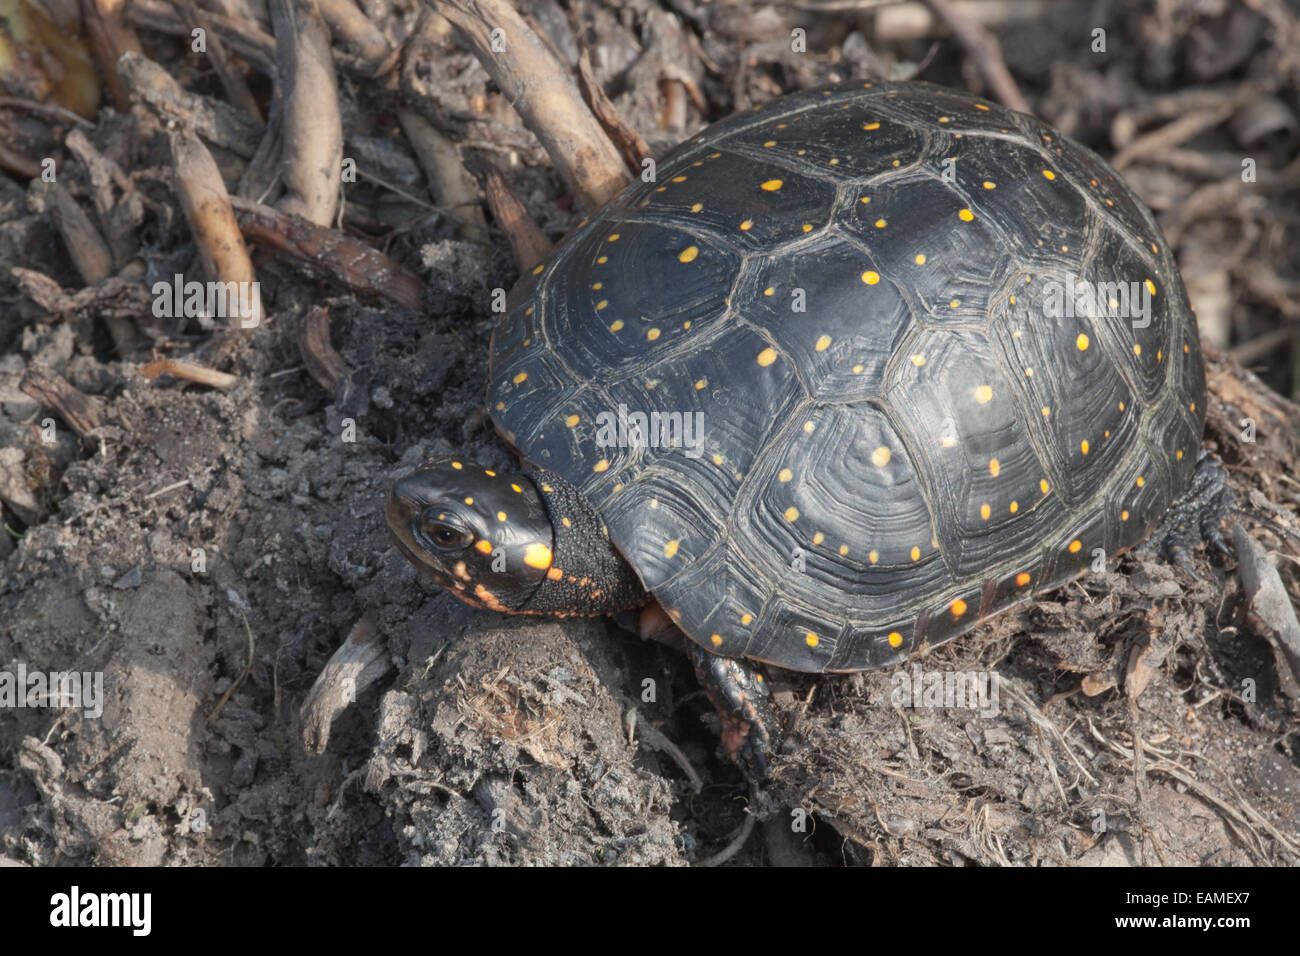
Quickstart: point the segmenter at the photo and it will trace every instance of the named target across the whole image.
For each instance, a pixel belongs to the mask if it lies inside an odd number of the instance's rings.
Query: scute
[[[549,264],[520,280],[494,341],[489,402],[494,420],[525,458],[566,476],[600,509],[617,547],[684,632],[708,650],[810,671],[847,671],[887,665],[966,631],[981,617],[1054,586],[1143,537],[1191,478],[1204,419],[1205,383],[1196,329],[1173,260],[1149,213],[1101,159],[1034,120],[966,95],[919,84],[859,83],[795,94],[720,122],[663,158],[653,182],[635,184],[562,244]],[[1151,292],[1149,318],[1112,315],[1108,303],[1067,302],[1080,281]]]

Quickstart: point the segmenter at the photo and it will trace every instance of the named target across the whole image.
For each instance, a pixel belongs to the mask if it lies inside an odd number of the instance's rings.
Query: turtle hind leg
[[[1158,551],[1161,555],[1184,569],[1195,578],[1200,578],[1191,561],[1191,551],[1200,544],[1207,544],[1230,561],[1236,558],[1224,535],[1224,523],[1230,514],[1241,513],[1228,480],[1228,473],[1219,457],[1206,450],[1201,450],[1190,487],[1172,503],[1150,538],[1149,549]]]
[[[692,662],[697,676],[720,718],[722,745],[731,758],[753,782],[761,782],[769,775],[773,756],[779,746],[778,721],[768,702],[770,695],[761,675],[747,660],[722,657],[710,653],[687,639],[685,649]]]

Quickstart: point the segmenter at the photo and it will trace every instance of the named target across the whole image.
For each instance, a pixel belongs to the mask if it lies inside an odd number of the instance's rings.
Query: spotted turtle
[[[858,82],[788,95],[713,125],[663,157],[652,180],[631,185],[516,284],[492,343],[489,409],[496,426],[526,463],[519,474],[499,474],[459,460],[433,460],[395,484],[386,508],[394,540],[425,574],[470,604],[516,613],[598,615],[646,605],[642,633],[680,636],[724,719],[724,741],[734,756],[762,775],[773,740],[756,661],[804,672],[847,672],[893,665],[1085,570],[1099,551],[1107,557],[1144,539],[1194,478],[1205,414],[1205,381],[1197,328],[1171,252],[1150,213],[1101,157],[1033,118],[949,89],[923,84]]]

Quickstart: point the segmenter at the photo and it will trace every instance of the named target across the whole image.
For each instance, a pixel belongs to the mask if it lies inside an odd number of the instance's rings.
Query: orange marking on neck
[[[475,595],[487,609],[505,613],[516,613],[515,610],[503,604],[489,591],[481,584],[477,584],[474,590]]]

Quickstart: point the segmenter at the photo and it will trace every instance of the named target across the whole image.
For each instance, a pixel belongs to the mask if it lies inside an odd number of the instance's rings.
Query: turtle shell
[[[1031,117],[929,84],[858,83],[792,94],[715,124],[662,159],[653,181],[636,183],[568,238],[514,288],[492,346],[490,411],[499,429],[527,460],[559,473],[582,490],[605,517],[612,540],[679,627],[703,648],[803,671],[850,671],[884,666],[963,632],[991,613],[1047,590],[1143,538],[1191,480],[1204,423],[1205,382],[1196,326],[1172,256],[1151,214],[1101,158]]]

